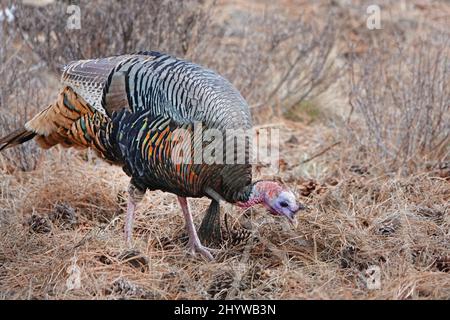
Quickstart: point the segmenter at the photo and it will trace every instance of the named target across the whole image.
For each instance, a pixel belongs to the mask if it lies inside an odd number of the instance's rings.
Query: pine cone
[[[33,232],[38,233],[47,233],[51,232],[51,224],[49,220],[44,217],[42,217],[33,214],[29,220],[28,219],[28,224]]]
[[[450,256],[439,256],[434,263],[434,266],[440,271],[449,273],[450,271]]]
[[[360,175],[369,175],[370,173],[367,167],[368,166],[353,165],[351,167],[350,165],[349,171]]]
[[[230,272],[227,272],[216,275],[213,281],[207,291],[209,295],[213,298],[218,299],[224,299],[227,295],[228,291],[231,287],[234,279],[233,280],[233,276]]]
[[[55,222],[59,222],[64,226],[70,228],[77,224],[78,220],[77,218],[75,209],[68,204],[64,203],[58,203],[54,206],[54,210],[49,215],[50,220],[55,223]]]
[[[438,176],[448,181],[450,181],[450,162],[442,162],[444,163],[440,163],[439,166]]]
[[[231,230],[229,236],[229,240],[232,245],[235,246],[242,244],[246,244],[249,240],[252,234],[250,230],[243,228],[242,228],[235,230]]]
[[[314,180],[310,180],[300,184],[299,189],[300,194],[305,197],[308,197],[315,189],[316,191],[317,184]]]

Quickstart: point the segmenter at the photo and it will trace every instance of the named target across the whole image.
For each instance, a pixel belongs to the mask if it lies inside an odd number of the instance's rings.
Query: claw
[[[211,249],[204,246],[199,243],[189,243],[189,251],[191,255],[196,256],[196,253],[199,253],[205,258],[209,261],[214,261],[214,258],[210,252]]]

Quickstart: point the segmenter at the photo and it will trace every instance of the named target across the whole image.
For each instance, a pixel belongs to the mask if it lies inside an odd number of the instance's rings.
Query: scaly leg
[[[186,198],[178,196],[178,200],[182,209],[184,216],[186,224],[187,231],[189,236],[189,242],[188,244],[190,252],[195,255],[195,252],[199,252],[204,257],[211,261],[215,259],[214,258],[206,247],[202,245],[198,237],[188,203]]]
[[[128,247],[132,247],[132,242],[133,226],[135,215],[135,210],[138,203],[142,201],[145,191],[137,188],[131,181],[128,188],[128,192],[127,209],[125,223],[125,234],[126,240]]]

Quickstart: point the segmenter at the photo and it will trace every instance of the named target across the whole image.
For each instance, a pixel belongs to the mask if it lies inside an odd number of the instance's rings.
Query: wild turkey
[[[202,245],[195,228],[186,197],[209,197],[212,201],[200,228],[203,240],[213,240],[220,236],[219,201],[224,200],[242,207],[249,207],[259,203],[265,205],[273,215],[284,215],[292,221],[295,212],[303,207],[297,203],[292,192],[275,181],[251,181],[251,164],[211,164],[175,163],[171,157],[175,146],[173,137],[175,130],[182,129],[192,132],[196,120],[207,128],[215,128],[223,132],[227,129],[248,129],[252,126],[248,105],[240,94],[227,80],[210,70],[189,62],[156,52],[139,52],[133,54],[90,60],[75,61],[66,66],[62,76],[63,87],[56,102],[40,112],[19,129],[0,140],[0,150],[23,143],[35,137],[40,146],[47,148],[60,144],[65,147],[92,148],[102,158],[110,163],[122,166],[126,174],[131,177],[125,226],[126,241],[131,245],[132,231],[135,209],[147,190],[160,190],[176,194],[185,218],[191,253],[197,251],[207,258],[212,259],[210,252]]]

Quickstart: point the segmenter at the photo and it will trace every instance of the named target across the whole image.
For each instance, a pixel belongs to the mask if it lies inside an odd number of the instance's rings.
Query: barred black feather
[[[160,189],[186,196],[205,196],[204,189],[209,186],[227,200],[234,202],[242,199],[244,190],[251,182],[251,165],[194,165],[180,168],[180,172],[174,172],[171,160],[166,157],[164,139],[159,141],[160,145],[150,146],[156,155],[155,162],[140,150],[148,130],[159,130],[153,127],[160,119],[166,119],[172,131],[183,125],[192,126],[195,121],[201,122],[205,128],[214,128],[225,132],[226,129],[249,129],[252,125],[248,105],[238,91],[224,78],[212,71],[195,64],[165,54],[154,52],[141,52],[134,54],[93,60],[79,61],[69,64],[63,76],[63,82],[68,85],[77,84],[72,88],[93,105],[95,109],[111,118],[114,135],[104,136],[104,143],[114,150],[115,157],[127,167],[125,171],[133,177],[135,181],[149,189]],[[189,179],[193,171],[198,178],[191,181]],[[99,87],[103,88],[100,96],[98,91]]]
[[[201,123],[204,129],[218,129],[225,135],[226,129],[250,129],[252,125],[248,104],[231,83],[213,71],[190,62],[157,52],[150,51],[98,59],[74,61],[66,66],[61,79],[64,86],[59,95],[57,101],[46,108],[25,124],[23,128],[0,140],[0,149],[16,145],[36,137],[36,141],[45,149],[60,144],[65,147],[92,148],[105,160],[123,167],[125,173],[132,177],[131,184],[141,193],[147,189],[168,191],[182,197],[200,197],[207,196],[217,201],[216,195],[232,203],[245,201],[249,197],[251,185],[251,166],[248,162],[244,164],[213,164],[175,163],[172,158],[175,146],[174,132],[180,128],[193,132],[196,121]],[[189,148],[197,149],[203,146],[203,139],[197,137]],[[234,140],[224,140],[225,147]]]

